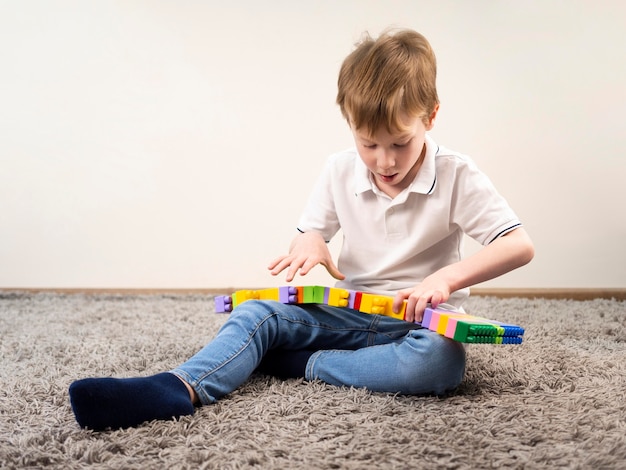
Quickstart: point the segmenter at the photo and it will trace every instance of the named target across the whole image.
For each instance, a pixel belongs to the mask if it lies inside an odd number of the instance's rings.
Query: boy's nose
[[[393,152],[386,150],[381,150],[377,158],[377,166],[382,170],[384,170],[395,167],[395,159]]]

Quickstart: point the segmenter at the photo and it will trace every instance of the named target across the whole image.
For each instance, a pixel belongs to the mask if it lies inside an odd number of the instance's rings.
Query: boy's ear
[[[439,108],[440,104],[436,104],[432,112],[429,116],[428,126],[427,124],[426,129],[428,131],[429,131],[434,127],[435,121]]]

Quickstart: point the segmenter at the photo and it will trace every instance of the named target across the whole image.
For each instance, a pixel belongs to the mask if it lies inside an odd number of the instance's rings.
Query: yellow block
[[[279,301],[279,289],[277,288],[266,288],[268,289],[263,289],[258,291],[259,296],[258,297],[259,300],[270,300]]]
[[[255,290],[241,290],[235,292],[232,296],[232,302],[233,308],[248,300],[259,300],[259,291]]]
[[[338,307],[347,307],[349,303],[349,297],[350,293],[347,290],[331,287],[328,292],[328,305]]]
[[[393,297],[362,293],[361,297],[361,301],[359,309],[362,312],[372,314],[377,314],[387,316],[398,319],[403,320],[405,315],[406,303],[404,303],[399,313],[394,313],[392,309],[393,305]]]

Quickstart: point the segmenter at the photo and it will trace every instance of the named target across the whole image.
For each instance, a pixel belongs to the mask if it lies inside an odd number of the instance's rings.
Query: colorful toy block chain
[[[282,287],[254,290],[238,290],[230,296],[215,296],[215,313],[228,313],[243,302],[250,300],[272,300],[287,304],[320,304],[354,309],[367,314],[378,314],[404,320],[406,301],[402,307],[401,311],[396,313],[392,312],[393,297],[323,286],[286,286]],[[417,323],[424,327],[457,341],[466,343],[521,344],[524,330],[521,326],[503,323],[464,313],[439,308],[435,309],[427,308],[422,321]]]

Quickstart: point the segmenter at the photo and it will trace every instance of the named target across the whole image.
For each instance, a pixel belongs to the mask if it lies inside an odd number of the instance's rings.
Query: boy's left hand
[[[447,301],[450,295],[450,289],[446,283],[429,275],[424,281],[413,288],[405,289],[398,291],[394,299],[393,308],[394,312],[399,312],[405,299],[407,303],[406,308],[405,321],[412,322],[420,322],[422,321],[425,308],[430,304],[432,308],[437,308],[438,305]]]

